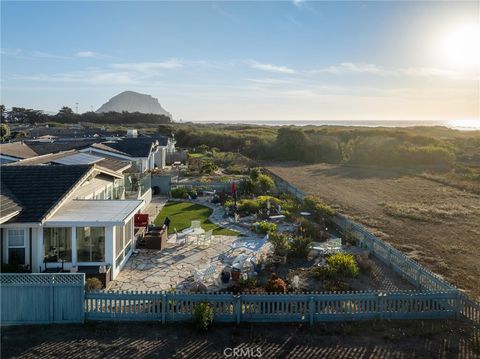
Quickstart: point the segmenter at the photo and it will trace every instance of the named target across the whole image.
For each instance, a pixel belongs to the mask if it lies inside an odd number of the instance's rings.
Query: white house
[[[88,165],[13,165],[1,167],[0,225],[2,265],[19,265],[34,272],[62,269],[85,270],[90,269],[94,271],[104,267],[111,269],[111,279],[115,278],[132,253],[134,246],[134,229],[133,218],[146,203],[142,200],[123,200],[123,175],[95,164]]]
[[[175,143],[173,139],[161,135],[156,137],[138,137],[120,138],[114,141],[110,141],[94,144],[86,148],[79,150],[82,152],[104,157],[108,157],[121,160],[132,161],[132,168],[140,172],[144,172],[158,168],[164,168],[166,164],[166,159],[167,153],[175,151]]]

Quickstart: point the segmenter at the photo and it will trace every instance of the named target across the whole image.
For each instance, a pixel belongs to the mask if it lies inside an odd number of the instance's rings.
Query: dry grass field
[[[363,224],[374,233],[459,288],[464,290],[479,301],[480,295],[480,195],[465,191],[420,177],[400,174],[390,170],[385,170],[322,164],[309,165],[290,163],[274,163],[266,166],[273,172],[292,184],[309,193],[315,194],[342,213]]]

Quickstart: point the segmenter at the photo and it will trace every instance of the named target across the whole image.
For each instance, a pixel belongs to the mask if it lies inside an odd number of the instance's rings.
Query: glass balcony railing
[[[125,194],[125,198],[132,199],[137,199],[143,196],[151,187],[151,173],[127,173],[124,177]]]

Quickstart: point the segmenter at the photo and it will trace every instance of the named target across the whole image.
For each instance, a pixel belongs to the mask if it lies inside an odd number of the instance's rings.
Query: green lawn
[[[202,228],[207,231],[212,229],[214,235],[238,235],[238,233],[234,231],[220,227],[210,222],[209,217],[213,211],[208,207],[197,204],[186,202],[167,202],[160,213],[154,221],[157,226],[161,226],[164,222],[165,218],[168,216],[171,221],[170,226],[170,233],[173,233],[176,227],[178,232],[186,228],[190,227],[192,220],[200,220]]]

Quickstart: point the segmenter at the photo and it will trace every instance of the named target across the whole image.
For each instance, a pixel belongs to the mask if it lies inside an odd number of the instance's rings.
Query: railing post
[[[166,314],[167,310],[166,309],[167,305],[166,294],[165,292],[162,292],[162,314],[161,312],[162,318],[162,324],[165,324],[166,322]]]
[[[241,297],[242,296],[238,295],[236,297],[236,323],[239,324],[240,324],[241,318]]]
[[[310,298],[309,305],[309,309],[310,325],[313,325],[314,323],[314,298],[312,295]]]

